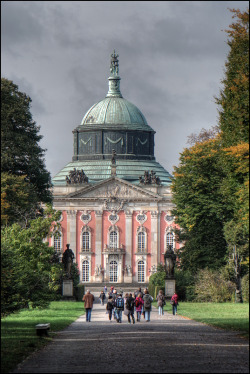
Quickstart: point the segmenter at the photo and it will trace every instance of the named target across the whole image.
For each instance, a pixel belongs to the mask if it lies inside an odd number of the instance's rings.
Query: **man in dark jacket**
[[[135,299],[133,298],[131,293],[130,293],[128,298],[126,300],[126,304],[125,306],[128,311],[128,322],[131,323],[131,317],[133,321],[133,325],[135,322],[134,313]]]

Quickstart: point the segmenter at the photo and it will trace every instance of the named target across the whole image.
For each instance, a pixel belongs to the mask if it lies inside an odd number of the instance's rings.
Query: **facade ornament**
[[[119,72],[119,61],[118,59],[119,55],[115,53],[115,49],[112,55],[111,53],[110,71],[112,75],[117,76],[118,76]]]
[[[145,185],[149,184],[153,184],[160,185],[161,184],[161,180],[160,179],[153,170],[151,170],[151,174],[149,171],[145,171],[144,174],[144,176],[140,176],[139,178],[140,184],[145,184]]]
[[[70,171],[68,176],[66,176],[66,183],[69,184],[79,184],[88,183],[88,178],[85,174],[83,170],[84,169],[78,170],[77,171],[75,167],[74,169]]]
[[[149,268],[149,272],[151,275],[157,272],[157,266],[156,265],[152,265],[150,269]]]
[[[115,197],[111,197],[105,200],[104,201],[104,209],[113,213],[117,213],[121,210],[122,210],[124,205],[126,202],[125,200],[121,200]]]

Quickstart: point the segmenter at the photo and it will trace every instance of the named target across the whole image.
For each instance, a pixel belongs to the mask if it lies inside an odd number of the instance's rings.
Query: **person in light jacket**
[[[93,303],[95,299],[93,293],[92,295],[88,289],[87,292],[83,297],[83,299],[82,299],[85,304],[86,316],[86,322],[91,322],[91,312],[93,307]]]

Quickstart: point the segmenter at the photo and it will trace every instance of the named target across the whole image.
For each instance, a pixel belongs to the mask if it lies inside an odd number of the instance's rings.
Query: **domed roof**
[[[101,128],[112,127],[121,127],[125,129],[153,131],[153,129],[148,125],[146,120],[144,116],[138,108],[133,104],[121,97],[115,97],[107,97],[103,100],[93,105],[87,112],[83,118],[81,124],[86,128],[92,128],[96,125],[102,125]]]
[[[121,130],[134,130],[155,131],[148,125],[144,116],[136,106],[123,98],[120,89],[120,83],[119,70],[118,55],[116,55],[114,50],[114,54],[111,55],[110,77],[108,78],[109,82],[109,90],[105,99],[98,102],[89,109],[83,118],[81,124],[87,131],[96,128],[95,124],[103,126],[97,126],[103,129],[109,129],[113,128]]]

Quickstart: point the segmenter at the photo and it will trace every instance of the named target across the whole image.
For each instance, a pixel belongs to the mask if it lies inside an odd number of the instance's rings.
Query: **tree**
[[[50,189],[51,185],[50,174],[45,168],[44,157],[44,150],[38,145],[42,137],[39,133],[40,129],[32,119],[30,108],[31,101],[30,97],[18,90],[18,86],[8,79],[1,78],[1,98],[2,100],[1,113],[1,171],[17,176],[23,176],[24,180],[31,184],[33,189],[37,196],[37,201],[46,203],[51,202],[52,198]]]
[[[25,180],[25,176],[17,176],[7,173],[2,173],[1,178],[1,186],[2,202],[3,204],[1,208],[1,220],[2,224],[6,224],[10,225],[17,222],[27,225],[30,218],[34,218],[37,206],[38,205],[37,196],[34,189],[34,186]]]
[[[223,224],[230,214],[231,206],[225,206],[220,189],[221,180],[224,174],[220,164],[221,146],[220,136],[216,135],[215,139],[211,139],[197,143],[191,147],[184,150],[181,155],[179,166],[175,167],[172,185],[173,199],[175,206],[173,213],[176,217],[176,221],[184,231],[178,232],[179,240],[186,242],[180,253],[182,268],[196,272],[198,269],[202,269],[208,266],[215,269],[220,267],[226,262],[225,257],[227,252],[227,248],[223,230]]]
[[[44,216],[29,221],[29,227],[24,228],[16,223],[10,226],[3,227],[1,231],[2,240],[1,247],[1,314],[6,315],[24,307],[46,307],[55,296],[59,286],[58,281],[60,278],[63,270],[61,264],[54,262],[54,248],[48,246],[48,244],[45,240],[47,236],[51,234],[51,228],[58,225],[56,222],[60,219],[61,211],[55,211],[49,206],[45,212]]]
[[[193,134],[188,138],[192,146],[182,152],[179,166],[175,168],[173,184],[172,183],[173,198],[176,208],[173,214],[177,215],[177,223],[185,230],[179,231],[179,237],[186,243],[181,254],[182,268],[195,271],[207,267],[217,269],[232,257],[234,248],[234,261],[236,285],[236,289],[240,287],[240,278],[243,266],[249,259],[249,248],[248,244],[249,226],[249,145],[248,137],[249,107],[249,11],[241,12],[233,9],[234,17],[238,17],[237,21],[232,24],[227,32],[229,36],[228,43],[230,50],[226,64],[225,78],[222,80],[223,88],[220,93],[220,97],[215,99],[219,107],[219,124],[208,131],[203,129],[198,136]]]
[[[222,145],[226,147],[238,144],[242,142],[249,143],[249,9],[243,13],[238,9],[232,9],[230,10],[233,14],[233,18],[238,18],[235,22],[231,24],[229,30],[225,30],[229,37],[228,38],[227,43],[230,48],[228,56],[225,65],[225,76],[222,82],[222,88],[220,92],[220,96],[215,100],[219,107],[219,126],[222,133]]]

